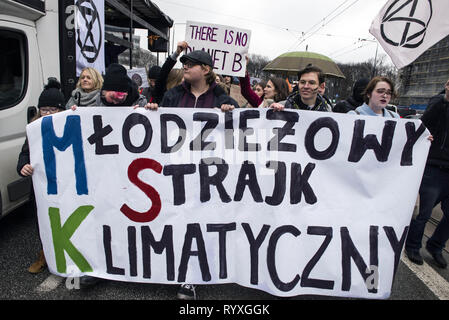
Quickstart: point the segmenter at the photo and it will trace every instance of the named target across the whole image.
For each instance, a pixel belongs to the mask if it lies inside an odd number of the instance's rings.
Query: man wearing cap
[[[166,92],[160,104],[161,107],[209,108],[219,107],[223,111],[230,111],[239,105],[235,100],[228,96],[224,90],[215,83],[216,76],[213,70],[213,64],[212,57],[206,52],[201,50],[197,50],[184,55],[180,59],[184,69],[184,82]],[[177,294],[178,299],[187,300],[196,300],[195,286],[190,284],[182,284]]]
[[[180,60],[183,65],[184,71],[184,81],[181,85],[177,86],[166,92],[160,104],[161,107],[174,107],[197,108],[208,108],[219,107],[223,111],[231,110],[238,106],[237,102],[226,94],[226,92],[219,86],[215,82],[216,75],[213,71],[213,63],[212,58],[209,53],[201,50],[196,50],[182,56]]]

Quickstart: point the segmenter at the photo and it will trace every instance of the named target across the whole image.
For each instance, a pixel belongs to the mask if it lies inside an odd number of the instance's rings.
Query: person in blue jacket
[[[392,98],[396,96],[394,83],[390,79],[386,77],[374,77],[368,84],[364,92],[364,103],[360,106],[355,109],[348,112],[348,114],[352,114],[367,115],[384,117],[395,118],[400,118],[399,114],[396,113],[385,108],[389,105]]]

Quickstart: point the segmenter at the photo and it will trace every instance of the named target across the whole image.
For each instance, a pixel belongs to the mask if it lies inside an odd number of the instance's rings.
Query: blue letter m
[[[75,167],[76,187],[77,195],[88,194],[87,181],[83,149],[80,120],[79,116],[72,115],[67,117],[62,138],[56,137],[53,125],[52,116],[43,117],[41,125],[42,143],[44,160],[47,179],[47,194],[57,194],[56,163],[54,147],[61,151],[65,151],[70,145],[72,145]]]

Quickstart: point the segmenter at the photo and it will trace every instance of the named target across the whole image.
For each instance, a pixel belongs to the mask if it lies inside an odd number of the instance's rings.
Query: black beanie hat
[[[162,68],[158,66],[154,66],[150,68],[148,72],[148,78],[151,79],[157,79],[159,76],[161,69]]]
[[[60,90],[61,86],[59,82],[58,82],[56,78],[48,78],[48,83],[45,87],[39,98],[38,103],[38,108],[45,107],[57,107],[61,109],[65,110],[65,98],[63,94]]]
[[[132,84],[132,80],[128,77],[126,69],[122,65],[115,63],[111,63],[107,69],[105,74],[104,79],[102,90],[112,91],[125,92],[129,92],[130,88]]]

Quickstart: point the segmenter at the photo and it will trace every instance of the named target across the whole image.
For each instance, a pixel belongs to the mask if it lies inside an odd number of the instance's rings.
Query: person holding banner
[[[31,121],[34,121],[42,117],[56,113],[65,110],[64,103],[65,99],[63,94],[60,90],[61,86],[59,82],[54,78],[49,78],[48,82],[40,96],[38,102],[38,107],[39,111]],[[23,177],[32,176],[34,170],[30,163],[30,153],[29,149],[28,138],[26,138],[18,159],[17,170],[18,174]],[[34,274],[39,273],[45,270],[47,264],[43,250],[41,249],[38,255],[38,259],[28,268],[29,272]],[[34,211],[36,207],[33,189],[31,187],[31,198],[34,205]]]
[[[201,50],[196,50],[182,56],[180,60],[183,64],[184,74],[184,82],[177,86],[166,92],[160,104],[161,107],[207,108],[217,107],[225,111],[231,110],[238,107],[238,103],[233,99],[227,95],[225,91],[215,83],[216,76],[213,70],[213,63],[212,58],[209,53]]]
[[[425,226],[432,214],[433,208],[440,202],[443,213],[443,216],[433,234],[428,240],[426,244],[426,248],[433,258],[437,266],[441,268],[447,268],[447,263],[442,253],[449,238],[449,139],[447,139],[449,132],[449,79],[445,85],[445,93],[432,97],[421,119],[421,120],[435,138],[431,145],[419,191],[419,213],[411,222],[409,231],[405,245],[405,250],[409,260],[419,265],[423,265],[423,259],[419,252],[422,242]]]
[[[161,102],[160,107],[205,108],[220,107],[222,111],[230,111],[239,106],[238,103],[233,99],[227,95],[225,91],[216,83],[216,76],[213,70],[213,63],[212,58],[209,53],[201,50],[196,50],[182,56],[180,60],[183,64],[184,72],[184,82],[180,85],[173,88],[166,92]],[[196,300],[196,289],[195,285],[189,284],[182,284],[177,294],[178,299],[185,300]],[[150,109],[156,109],[151,107]]]
[[[139,94],[137,86],[128,76],[125,68],[119,64],[113,63],[108,68],[105,73],[103,85],[101,89],[101,93],[97,98],[95,105],[98,106],[135,106],[144,107],[147,103],[145,96]]]
[[[295,109],[317,111],[328,112],[332,112],[332,108],[319,93],[319,89],[323,90],[325,86],[325,78],[321,69],[313,65],[309,65],[298,73],[299,82],[298,80],[297,90],[293,90],[293,93],[288,96],[286,102],[276,103],[272,104],[270,107],[277,111],[281,111],[285,108],[290,109]]]
[[[100,90],[103,85],[103,77],[95,68],[87,67],[82,70],[75,89],[72,91],[71,96],[66,105],[66,109],[70,109],[73,105],[80,106],[94,106],[100,93]]]
[[[389,78],[383,77],[374,77],[368,84],[364,92],[364,104],[358,107],[354,110],[349,111],[348,114],[368,115],[385,117],[394,118],[400,118],[399,114],[390,110],[386,109],[390,101],[395,95],[395,91],[394,84]]]

